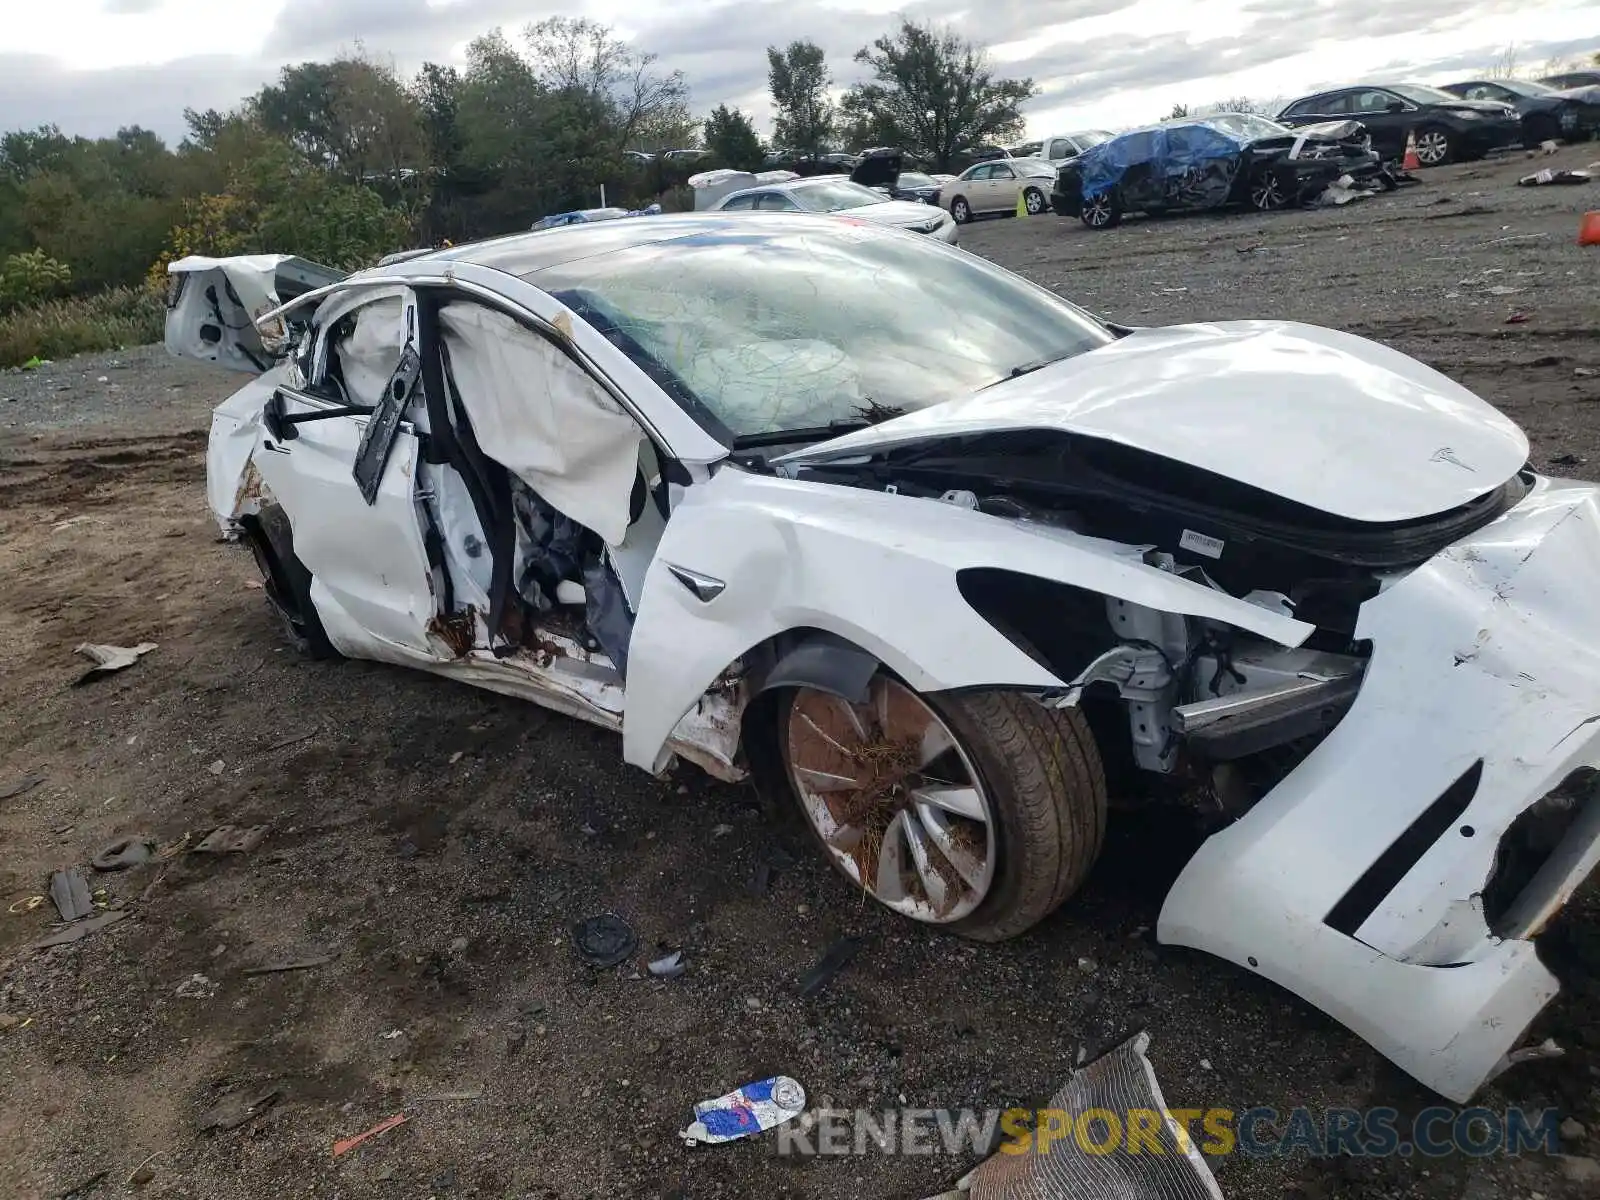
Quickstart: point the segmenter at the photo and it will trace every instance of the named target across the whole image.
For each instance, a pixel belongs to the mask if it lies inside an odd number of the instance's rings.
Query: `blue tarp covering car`
[[[1353,182],[1389,186],[1365,128],[1358,122],[1341,122],[1296,131],[1254,114],[1222,113],[1200,118],[1171,121],[1127,132],[1090,148],[1060,168],[1050,202],[1058,214],[1079,216],[1092,228],[1110,228],[1125,214],[1194,211],[1248,203],[1263,212],[1310,200],[1347,174]]]
[[[1157,165],[1165,176],[1177,170],[1193,177],[1196,182],[1225,195],[1230,189],[1241,158],[1251,139],[1240,133],[1232,133],[1208,123],[1200,122],[1178,125],[1158,125],[1131,131],[1089,149],[1077,159],[1085,197],[1112,190],[1132,166]]]

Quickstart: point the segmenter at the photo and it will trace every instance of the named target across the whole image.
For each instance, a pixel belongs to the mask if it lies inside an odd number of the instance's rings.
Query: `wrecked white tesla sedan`
[[[209,451],[208,499],[222,525],[255,550],[273,607],[307,654],[383,659],[525,698],[619,731],[628,763],[659,772],[677,755],[726,780],[764,771],[791,789],[824,851],[848,879],[899,913],[979,939],[1010,938],[1044,918],[1083,882],[1102,844],[1109,772],[1122,794],[1171,795],[1213,813],[1217,823],[1165,900],[1159,938],[1205,949],[1283,985],[1340,1019],[1428,1086],[1463,1101],[1501,1068],[1558,986],[1533,941],[1600,856],[1600,610],[1600,489],[1533,476],[1519,428],[1443,375],[1377,343],[1301,324],[1248,322],[1131,330],[1106,323],[1010,273],[930,239],[836,217],[693,214],[525,234],[400,261],[279,302],[316,279],[275,260],[188,260],[174,266],[168,348],[261,374],[216,410]]]

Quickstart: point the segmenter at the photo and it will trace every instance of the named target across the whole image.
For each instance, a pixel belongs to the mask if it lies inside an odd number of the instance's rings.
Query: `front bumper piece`
[[[1498,1072],[1560,985],[1535,954],[1534,939],[1600,861],[1600,789],[1590,768],[1600,767],[1600,516],[1600,487],[1540,479],[1522,503],[1396,582],[1363,607],[1356,634],[1374,646],[1359,696],[1336,730],[1238,822],[1207,839],[1164,901],[1157,931],[1160,941],[1204,949],[1273,980],[1340,1020],[1416,1079],[1461,1104]],[[1552,844],[1531,860],[1515,851],[1523,816],[1550,808],[1563,810]]]

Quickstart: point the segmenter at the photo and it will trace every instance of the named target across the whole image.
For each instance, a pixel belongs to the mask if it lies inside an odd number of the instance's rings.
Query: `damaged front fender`
[[[795,629],[818,629],[861,647],[922,692],[989,686],[1059,690],[1066,683],[978,615],[963,597],[957,574],[973,568],[997,567],[1071,585],[1155,610],[1216,620],[1293,647],[1311,634],[1312,626],[1145,564],[1141,550],[1038,523],[1026,524],[935,501],[848,487],[758,476],[729,466],[688,491],[672,515],[645,583],[631,646],[623,745],[627,762],[654,771],[673,727],[729,664],[768,638]],[[696,579],[721,583],[717,589],[693,586]]]
[[[1397,581],[1363,607],[1356,634],[1374,647],[1360,692],[1341,724],[1291,773],[1235,824],[1207,839],[1166,899],[1157,932],[1162,941],[1205,949],[1270,977],[1347,1024],[1417,1079],[1462,1103],[1496,1072],[1558,985],[1535,955],[1532,939],[1600,859],[1600,791],[1580,787],[1565,797],[1565,817],[1533,862],[1524,851],[1514,880],[1496,869],[1520,816],[1600,759],[1600,488],[1544,479],[1515,508]]]

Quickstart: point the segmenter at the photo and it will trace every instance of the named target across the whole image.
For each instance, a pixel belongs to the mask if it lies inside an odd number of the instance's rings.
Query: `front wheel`
[[[1087,227],[1096,230],[1113,228],[1121,222],[1122,212],[1114,194],[1110,192],[1103,192],[1084,201],[1080,213],[1080,218]]]
[[[1047,202],[1043,192],[1037,188],[1029,187],[1024,191],[1024,201],[1026,212],[1031,216],[1039,215],[1044,211]]]
[[[269,605],[277,617],[287,639],[296,651],[312,659],[329,660],[341,657],[324,630],[310,594],[311,574],[294,552],[292,529],[287,513],[277,503],[263,506],[253,522],[246,527],[247,539],[263,578],[263,588]]]
[[[958,225],[970,223],[972,214],[969,203],[963,197],[957,197],[951,202],[951,213],[954,220]]]
[[[1276,211],[1286,206],[1289,200],[1289,193],[1284,187],[1277,173],[1269,168],[1264,168],[1256,173],[1250,183],[1249,193],[1252,206],[1260,212]]]
[[[815,838],[838,871],[873,899],[898,913],[978,941],[1000,941],[1019,935],[1044,918],[1081,886],[1099,852],[1105,826],[1106,788],[1099,754],[1084,715],[1076,709],[1053,710],[1020,693],[996,690],[925,698],[891,675],[880,673],[871,682],[867,704],[853,704],[831,694],[803,687],[790,692],[779,714],[779,742],[787,778]]]

